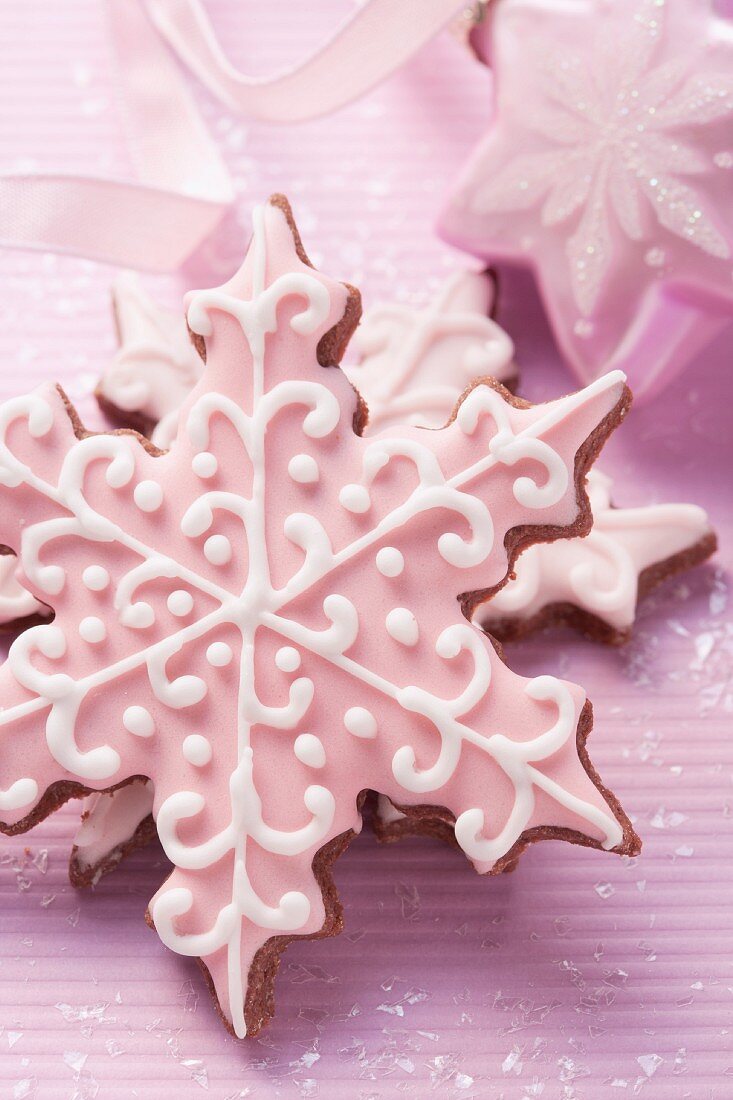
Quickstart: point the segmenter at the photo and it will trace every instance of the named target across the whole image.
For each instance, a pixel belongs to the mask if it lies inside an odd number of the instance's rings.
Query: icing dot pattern
[[[218,473],[218,459],[212,452],[202,451],[193,456],[192,463],[192,468],[194,473],[200,478],[206,480],[213,478]]]
[[[185,617],[189,615],[193,609],[194,603],[193,597],[190,592],[182,589],[178,589],[169,594],[167,601],[167,606],[171,614],[177,617]]]
[[[403,645],[412,647],[417,644],[419,637],[419,627],[415,616],[408,608],[398,607],[391,610],[386,617],[386,629],[392,638]]]
[[[123,717],[123,725],[127,731],[137,737],[146,738],[151,737],[155,731],[155,724],[152,716],[146,708],[138,705],[129,706],[124,712]]]
[[[208,646],[206,653],[206,658],[208,662],[212,667],[221,668],[228,666],[233,659],[233,652],[228,643],[222,642],[215,642]]]
[[[135,503],[140,510],[147,513],[151,513],[156,511],[161,507],[163,500],[163,488],[159,483],[152,480],[143,480],[136,486],[133,494]]]
[[[288,465],[288,472],[293,481],[304,485],[316,483],[319,479],[320,473],[317,462],[312,456],[305,454],[298,454],[291,459]]]
[[[103,642],[107,635],[107,630],[104,622],[99,618],[95,616],[90,616],[83,619],[79,625],[79,633],[82,639],[91,644],[97,644]]]
[[[342,506],[348,511],[355,514],[362,514],[367,512],[370,507],[370,497],[368,491],[362,486],[354,484],[348,484],[343,487],[339,494],[339,500]]]
[[[185,759],[191,764],[196,767],[203,767],[211,761],[213,754],[213,750],[210,741],[204,736],[200,734],[190,734],[184,740],[182,746],[182,752]]]
[[[295,672],[300,666],[301,662],[301,658],[298,650],[293,647],[287,646],[280,648],[276,653],[275,658],[275,662],[278,668],[284,672]]]
[[[308,733],[299,734],[294,743],[294,752],[297,759],[302,763],[317,770],[323,768],[326,763],[326,756],[323,744],[319,738]]]
[[[92,565],[85,568],[82,574],[82,581],[86,588],[91,591],[98,592],[104,591],[110,584],[110,576],[108,571],[103,567],[99,565]]]
[[[403,554],[396,547],[382,547],[378,552],[376,556],[376,565],[377,569],[382,576],[392,579],[401,575],[404,569],[405,562]]]
[[[363,707],[357,706],[348,709],[344,716],[344,724],[349,733],[358,738],[365,739],[372,739],[376,737],[378,729],[377,721],[373,714],[367,709]]]
[[[226,564],[231,560],[232,554],[232,548],[230,540],[225,535],[217,534],[209,537],[204,544],[204,555],[210,563],[218,566],[222,566]]]

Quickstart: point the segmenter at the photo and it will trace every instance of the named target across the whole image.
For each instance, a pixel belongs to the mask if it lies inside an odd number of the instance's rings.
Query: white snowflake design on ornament
[[[271,1014],[271,983],[277,955],[294,936],[334,934],[341,922],[328,867],[360,827],[360,793],[374,788],[403,805],[440,804],[454,816],[456,840],[480,872],[497,873],[532,840],[552,836],[619,852],[634,852],[639,842],[615,799],[602,786],[584,750],[591,715],[582,689],[549,676],[518,678],[501,662],[487,638],[465,619],[475,598],[505,581],[511,557],[538,525],[546,533],[579,530],[589,517],[577,479],[629,405],[622,374],[608,375],[578,394],[533,408],[514,403],[496,385],[479,384],[465,396],[451,425],[439,431],[405,428],[362,439],[358,398],[336,363],[359,317],[356,292],[319,274],[307,262],[285,201],[277,197],[255,213],[253,241],[242,268],[226,286],[190,295],[187,322],[206,348],[206,370],[181,411],[178,435],[164,455],[132,433],[88,435],[60,391],[50,386],[0,405],[0,539],[20,552],[23,585],[53,606],[55,620],[19,635],[0,674],[0,809],[6,834],[26,830],[70,796],[119,787],[140,775],[153,780],[156,829],[174,870],[149,904],[150,920],[170,949],[203,962],[225,1021],[237,1036],[254,1033]]]
[[[729,118],[733,113],[733,75],[729,72],[691,72],[697,60],[686,51],[655,65],[654,59],[665,32],[666,0],[640,0],[622,28],[611,35],[605,25],[597,30],[594,49],[576,53],[562,38],[537,35],[532,39],[533,68],[536,75],[535,97],[519,103],[522,126],[550,142],[549,149],[516,154],[506,165],[494,168],[467,199],[475,212],[486,214],[525,210],[542,202],[540,224],[549,228],[579,216],[577,227],[565,242],[573,294],[580,314],[587,316],[594,310],[613,257],[615,226],[631,241],[650,239],[648,212],[667,231],[714,258],[730,259],[731,246],[702,193],[682,178],[703,174],[710,169],[709,156],[681,134]],[[664,248],[658,248],[658,262],[649,248],[648,263],[663,263]]]
[[[352,343],[359,356],[358,364],[345,367],[346,373],[368,402],[370,432],[401,423],[441,428],[453,413],[458,395],[479,377],[490,376],[512,388],[517,379],[513,344],[508,334],[489,317],[495,301],[495,281],[490,272],[456,272],[446,281],[430,305],[421,309],[395,303],[376,305],[366,311]]]

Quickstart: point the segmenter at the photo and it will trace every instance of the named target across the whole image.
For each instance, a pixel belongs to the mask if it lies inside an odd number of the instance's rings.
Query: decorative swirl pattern
[[[51,392],[0,406],[0,493],[21,493],[26,514],[0,538],[21,539],[28,583],[55,599],[56,621],[28,631],[14,643],[3,675],[8,704],[0,711],[1,809],[28,823],[43,792],[62,778],[103,790],[136,775],[151,776],[159,836],[176,870],[151,903],[152,919],[163,941],[181,954],[203,956],[235,1034],[247,1031],[247,976],[256,953],[274,932],[314,934],[325,918],[312,863],[320,848],[358,826],[357,797],[366,786],[415,803],[426,792],[456,813],[458,839],[484,869],[507,854],[524,829],[539,824],[533,790],[550,795],[554,824],[584,830],[596,846],[619,847],[624,829],[576,760],[574,735],[584,698],[580,690],[545,677],[526,686],[502,666],[485,636],[461,617],[454,596],[504,576],[507,552],[494,530],[572,519],[576,508],[571,473],[579,447],[622,399],[623,379],[614,375],[543,409],[512,409],[488,386],[472,391],[454,424],[439,433],[408,429],[364,441],[352,432],[354,392],[336,370],[321,370],[316,349],[346,312],[347,292],[301,262],[284,212],[273,205],[256,213],[254,240],[244,268],[227,287],[192,295],[187,314],[192,330],[207,339],[207,371],[181,417],[179,434],[167,456],[154,456],[129,435],[68,438],[58,465],[38,443],[38,473],[20,457],[67,419],[61,398]],[[498,771],[515,789],[514,807],[505,822],[491,797],[490,780]],[[69,555],[56,552],[70,541],[78,551],[80,577],[69,584]],[[536,482],[522,471],[507,492],[507,466],[539,467]],[[494,500],[491,485],[498,472],[505,485]],[[541,770],[552,756],[552,780]]]
[[[627,509],[611,506],[611,480],[595,469],[588,474],[588,490],[594,522],[592,530],[586,538],[533,545],[520,557],[515,569],[515,575],[497,595],[476,611],[476,619],[489,630],[500,634],[519,633],[542,621],[543,614],[551,616],[553,607],[569,604],[582,614],[600,620],[601,626],[619,640],[624,640],[633,625],[639,591],[639,581],[647,570],[664,563],[661,575],[668,575],[676,569],[706,558],[715,546],[709,520],[703,509],[690,504],[666,504]]]

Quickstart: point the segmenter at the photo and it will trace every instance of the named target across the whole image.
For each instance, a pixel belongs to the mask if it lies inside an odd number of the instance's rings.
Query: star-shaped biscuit
[[[421,309],[393,303],[372,306],[364,314],[351,342],[360,362],[343,369],[368,403],[368,432],[407,422],[440,428],[448,420],[462,391],[478,376],[488,374],[507,384],[516,382],[512,340],[490,317],[495,302],[495,281],[490,272],[461,271],[450,276],[429,306]],[[178,412],[176,387],[170,392],[161,384],[147,385],[148,378],[164,363],[167,376],[182,358],[182,340],[189,340],[185,320],[160,309],[142,290],[138,280],[126,278],[115,287],[116,311],[122,322],[123,348],[101,380],[97,391],[119,408],[119,398],[135,396],[138,410],[150,421],[158,412],[162,417],[151,433],[154,444],[167,448],[175,435]],[[152,818],[153,792],[150,782],[139,781],[110,794],[93,794],[85,800],[82,826],[77,833],[70,863],[70,878],[77,887],[89,886],[115,867],[124,856],[149,842],[156,833]],[[155,355],[147,362],[141,342],[131,357],[124,341],[125,332],[148,332],[147,346],[155,348]],[[204,366],[194,348],[188,358],[196,357],[198,371]]]

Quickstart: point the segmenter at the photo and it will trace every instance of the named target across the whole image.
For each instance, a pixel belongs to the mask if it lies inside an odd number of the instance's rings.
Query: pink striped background
[[[0,1096],[20,1100],[155,1100],[160,1097],[377,1098],[434,1096],[499,1100],[619,1098],[726,1100],[733,1095],[733,784],[733,627],[729,602],[732,516],[733,400],[729,337],[705,355],[654,405],[635,411],[602,464],[617,477],[618,504],[688,498],[709,508],[723,541],[716,563],[666,587],[643,606],[634,642],[615,653],[560,635],[512,649],[509,660],[522,672],[557,671],[584,684],[596,706],[593,759],[633,817],[646,846],[632,862],[553,843],[527,853],[516,875],[482,881],[456,853],[418,840],[380,850],[367,833],[336,868],[348,925],[341,939],[290,948],[277,983],[278,1017],[258,1039],[238,1044],[216,1022],[195,964],[168,953],[141,921],[145,905],[166,870],[160,849],[140,853],[90,894],[78,894],[67,884],[66,862],[77,810],[72,805],[25,837],[0,841]],[[367,303],[379,297],[423,301],[459,259],[430,232],[439,200],[485,123],[490,91],[487,74],[446,34],[389,83],[355,106],[301,128],[269,128],[236,120],[201,93],[200,102],[236,179],[240,202],[228,225],[179,279],[149,280],[150,289],[172,304],[184,286],[218,281],[238,261],[252,204],[276,189],[288,192],[314,262],[362,286]],[[101,4],[88,0],[4,2],[0,7],[0,166],[126,171]],[[88,393],[114,346],[108,299],[111,270],[78,260],[0,251],[0,397],[10,396],[49,375],[63,382],[93,426],[102,423]],[[234,62],[264,72],[305,52],[348,8],[344,0],[294,6],[283,0],[212,0],[207,5]],[[515,276],[505,280],[500,317],[516,340],[526,394],[537,399],[572,387],[571,378],[557,361],[531,286]]]

